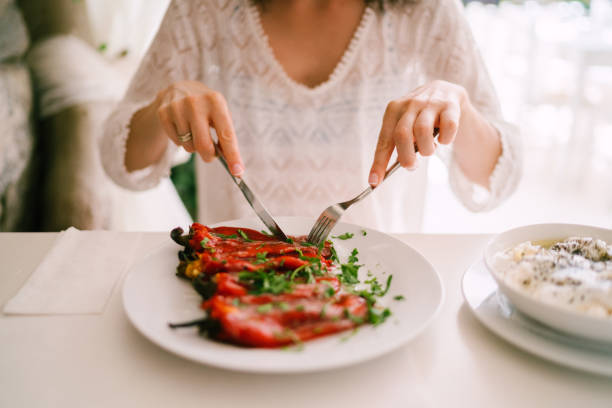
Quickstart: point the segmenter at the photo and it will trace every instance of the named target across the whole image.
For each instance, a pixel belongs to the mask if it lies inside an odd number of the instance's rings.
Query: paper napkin
[[[4,314],[101,314],[105,307],[117,283],[130,266],[141,237],[140,233],[131,233],[104,231],[80,231],[72,227],[60,234],[52,248],[21,289],[4,307]]]

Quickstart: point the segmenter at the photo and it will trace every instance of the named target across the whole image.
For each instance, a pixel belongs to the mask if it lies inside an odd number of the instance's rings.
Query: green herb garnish
[[[220,233],[213,233],[220,238],[225,239],[237,239],[238,237],[238,235],[234,234],[228,235]]]
[[[292,289],[292,283],[286,279],[285,275],[276,273],[273,271],[262,270],[252,271],[254,272],[244,271],[239,273],[238,276],[239,280],[248,283],[250,287],[249,293],[254,294],[260,294],[267,293],[278,294],[290,292]]]
[[[349,285],[360,283],[358,276],[358,270],[362,265],[355,264],[358,262],[357,254],[358,256],[358,251],[355,247],[351,253],[346,264],[340,264],[341,272],[339,278],[342,283]]]
[[[344,311],[344,313],[345,317],[352,321],[352,322],[356,324],[360,324],[364,323],[363,318],[351,314],[349,310],[345,308]]]
[[[340,262],[338,255],[334,247],[332,245],[330,248],[331,252],[331,256],[330,258],[332,261],[337,263]]]
[[[237,231],[240,236],[247,242],[253,242],[253,240],[248,237],[245,232],[239,229]]]
[[[365,281],[365,283],[370,285],[370,289],[371,293],[375,296],[380,297],[384,296],[388,291],[389,290],[393,275],[389,275],[387,279],[385,288],[383,289],[376,277],[374,277],[370,279]]]
[[[208,247],[207,245],[210,240],[208,237],[205,237],[200,243],[202,247],[202,248],[206,249]]]
[[[257,253],[256,255],[256,259],[254,262],[254,264],[262,264],[267,262],[267,252],[263,252],[261,253]]]
[[[257,312],[262,313],[266,313],[272,310],[273,306],[273,304],[271,303],[266,303],[268,304],[264,304],[257,307]]]
[[[360,282],[358,278],[358,271],[361,266],[356,264],[348,263],[341,265],[341,274],[339,277],[340,281],[348,285],[356,284]]]
[[[397,301],[401,301],[406,299],[405,298],[403,295],[398,295],[393,298],[393,299]]]
[[[335,292],[335,289],[332,284],[328,281],[323,281],[322,283],[326,285],[327,287],[324,292],[325,297],[328,298],[334,296]]]
[[[337,238],[343,240],[351,239],[354,235],[353,233],[347,232],[341,235],[336,236],[332,236],[332,238]]]
[[[369,322],[376,326],[382,323],[392,314],[390,310],[391,309],[386,308],[381,311],[374,308],[369,308],[368,311],[368,318]]]

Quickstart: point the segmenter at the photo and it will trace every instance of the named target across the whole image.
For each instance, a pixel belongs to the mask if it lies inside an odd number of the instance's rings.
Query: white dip
[[[528,241],[495,255],[493,268],[497,276],[513,288],[541,301],[558,305],[594,316],[612,318],[612,246],[601,240],[591,238],[571,237],[562,241],[554,240],[542,245]]]

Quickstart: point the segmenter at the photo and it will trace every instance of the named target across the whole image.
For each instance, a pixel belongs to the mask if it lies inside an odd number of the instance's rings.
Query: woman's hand
[[[434,128],[439,128],[438,142],[442,144],[450,144],[455,138],[459,129],[460,119],[464,106],[470,102],[467,93],[463,87],[444,81],[437,80],[417,88],[405,97],[389,103],[385,112],[372,167],[370,172],[369,183],[375,187],[383,178],[393,150],[397,149],[399,162],[404,168],[414,169],[417,165],[416,151],[425,156],[431,156],[435,151]]]
[[[211,127],[215,129],[221,148],[231,171],[234,176],[240,176],[245,169],[238,148],[238,144],[229,110],[225,98],[219,93],[196,81],[180,81],[159,92],[153,106],[157,106],[157,116],[165,133],[176,145],[181,146],[190,153],[196,151],[206,163],[215,159],[215,150],[210,131]],[[191,131],[192,139],[184,143],[179,142],[179,135],[187,135]]]

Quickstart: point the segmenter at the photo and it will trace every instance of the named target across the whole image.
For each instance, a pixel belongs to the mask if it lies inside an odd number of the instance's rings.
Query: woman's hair
[[[383,10],[385,5],[385,3],[387,3],[391,5],[404,5],[417,3],[420,0],[365,0],[363,1],[367,4],[365,5],[373,4],[377,5],[381,10]],[[264,5],[268,1],[266,0],[250,0],[252,1],[256,4],[260,4]]]

